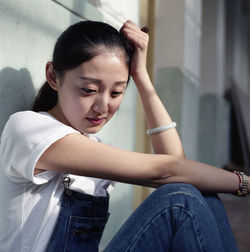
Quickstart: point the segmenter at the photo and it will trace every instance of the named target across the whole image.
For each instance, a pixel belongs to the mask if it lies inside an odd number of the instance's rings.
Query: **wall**
[[[168,110],[173,120],[177,121],[177,128],[181,138],[187,157],[191,159],[197,159],[197,135],[199,115],[199,95],[200,73],[200,47],[201,25],[201,1],[177,0],[179,1],[163,0],[156,1],[155,42],[155,80],[156,88],[162,101]]]
[[[249,9],[247,2],[233,1],[217,1],[203,0],[203,8],[201,68],[200,105],[200,113],[199,136],[198,147],[199,145],[198,160],[221,167],[227,165],[231,159],[232,146],[231,143],[233,135],[230,133],[235,130],[231,128],[231,108],[230,101],[226,99],[226,93],[231,87],[233,80],[243,93],[246,100],[249,95],[249,40],[249,19],[247,14]]]
[[[226,81],[227,79],[226,86],[228,89],[230,86],[230,81],[234,80],[241,90],[250,97],[249,72],[249,17],[248,13],[250,6],[247,10],[247,1],[239,4],[237,1],[225,2],[225,8],[227,13],[226,18],[226,23],[227,27],[226,32]]]
[[[108,22],[118,28],[120,27],[125,20],[130,19],[138,23],[139,21],[139,1],[131,0],[110,1],[106,0],[91,0],[87,1],[77,0],[66,1],[18,0],[1,0],[0,3],[0,47],[1,51],[0,62],[0,132],[1,132],[8,117],[16,111],[25,110],[30,108],[36,92],[45,80],[45,63],[50,60],[54,44],[56,39],[63,30],[71,24],[86,18]],[[110,143],[114,143],[122,148],[133,150],[134,146],[135,112],[136,102],[136,93],[134,85],[130,83],[126,96],[118,113],[109,125],[99,134]],[[132,211],[132,201],[133,195],[132,186],[122,184],[118,184],[116,190],[111,193],[111,200],[110,209],[112,212],[102,243],[102,248],[106,244],[121,224]]]
[[[225,6],[224,1],[216,1],[204,0],[203,3],[202,28],[201,53],[201,74],[200,97],[200,114],[198,138],[198,160],[207,163],[220,167],[222,167],[227,164],[230,158],[230,106],[224,97],[226,86],[225,70],[226,44],[226,39]]]

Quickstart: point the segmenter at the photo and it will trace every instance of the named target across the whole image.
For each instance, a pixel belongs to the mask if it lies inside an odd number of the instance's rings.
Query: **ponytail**
[[[35,99],[34,103],[32,107],[32,110],[36,112],[45,111],[47,111],[53,108],[57,103],[57,92],[51,88],[47,81],[45,82],[39,91]]]

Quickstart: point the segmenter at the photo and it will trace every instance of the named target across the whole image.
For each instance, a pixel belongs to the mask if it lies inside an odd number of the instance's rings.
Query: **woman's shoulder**
[[[34,116],[36,116],[36,113],[32,111],[28,111],[29,110],[25,111],[20,111],[15,113],[11,115],[10,116],[5,125],[4,129],[3,130],[3,134],[6,130],[7,131],[14,129],[20,129],[22,125],[26,125],[26,126],[30,125],[29,122],[34,119]]]
[[[11,115],[9,119],[5,125],[2,135],[2,141],[4,137],[10,138],[8,137],[12,136],[14,138],[26,137],[29,135],[33,136],[38,135],[42,137],[53,134],[58,131],[62,132],[65,131],[70,133],[73,132],[77,132],[74,129],[60,122],[55,118],[46,112],[36,112],[28,110],[24,111],[17,112]]]
[[[29,110],[25,110],[27,111],[22,111],[16,112],[10,116],[7,122],[6,121],[6,126],[11,125],[16,125],[18,123],[25,123],[27,126],[29,122],[34,122],[34,119],[38,119],[42,117],[40,116],[44,116],[44,115],[38,112],[31,111]]]
[[[1,158],[0,163],[1,167],[4,167],[6,175],[10,178],[10,177],[16,181],[26,181],[27,179],[34,182],[35,180],[33,175],[35,166],[37,161],[40,157],[53,143],[69,134],[77,132],[76,130],[60,122],[45,112],[39,113],[31,111],[21,111],[11,115],[5,126],[1,136],[0,147],[0,154]]]
[[[24,124],[25,128],[32,127],[32,125],[37,126],[37,125],[54,124],[63,125],[66,127],[68,126],[60,122],[54,117],[47,112],[41,111],[43,112],[36,112],[29,110],[25,110],[27,111],[20,111],[15,113],[10,116],[8,122],[7,120],[6,126],[10,125],[17,126],[19,129],[22,124],[23,126]]]
[[[25,110],[27,111],[22,111],[16,112],[10,116],[8,122],[7,120],[7,124],[9,121],[17,121],[21,120],[19,121],[28,120],[34,120],[34,118],[38,118],[37,119],[44,117],[42,118],[47,117],[51,117],[49,116],[50,114],[46,112],[36,112],[29,110]]]
[[[5,125],[3,132],[7,131],[16,132],[23,132],[23,130],[27,131],[30,127],[31,128],[38,123],[41,124],[41,122],[42,122],[46,123],[46,119],[45,115],[41,114],[40,113],[28,110],[24,111],[20,111],[15,113],[11,115]]]

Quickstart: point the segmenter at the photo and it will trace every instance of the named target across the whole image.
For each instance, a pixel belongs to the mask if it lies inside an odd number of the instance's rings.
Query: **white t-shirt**
[[[60,208],[60,204],[59,200],[64,188],[62,182],[63,174],[53,171],[46,171],[34,176],[34,170],[36,163],[45,150],[52,144],[61,138],[77,131],[71,127],[65,125],[46,112],[42,112],[38,113],[30,111],[26,111],[13,114],[6,124],[1,137],[0,150],[0,197],[1,201],[0,206],[0,251],[9,252],[19,251],[23,252],[44,251],[54,228]],[[113,186],[112,181],[94,178],[70,175],[71,179],[70,189],[97,196],[104,196]],[[94,136],[90,136],[94,140],[101,141]]]

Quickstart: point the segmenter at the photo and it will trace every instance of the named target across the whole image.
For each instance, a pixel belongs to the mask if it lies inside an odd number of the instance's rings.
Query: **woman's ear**
[[[54,70],[54,68],[52,62],[47,62],[46,67],[46,78],[48,83],[52,89],[56,91],[58,90],[59,82],[58,76],[56,74]]]

